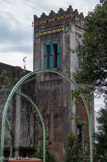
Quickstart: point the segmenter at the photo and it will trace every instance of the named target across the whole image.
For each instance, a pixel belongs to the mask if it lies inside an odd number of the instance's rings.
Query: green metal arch
[[[6,116],[6,120],[9,128],[10,138],[10,157],[12,157],[12,148],[13,150],[12,145],[12,141],[11,132],[12,130],[11,125],[7,117]],[[1,109],[0,112],[2,113]]]
[[[30,96],[28,96],[22,92],[20,91],[16,91],[16,93],[24,97],[25,98],[34,106],[35,110],[34,113],[36,111],[38,114],[40,118],[42,124],[43,132],[43,149],[45,152],[46,142],[46,131],[45,126],[43,120],[42,114],[40,113],[39,109],[32,99],[30,98],[28,97]],[[9,128],[10,136],[10,159],[12,156],[12,151],[13,149],[12,144],[12,140],[11,133],[12,129],[9,121],[7,117],[6,116],[6,120]],[[43,157],[46,158],[45,155],[47,153],[43,152]],[[1,90],[3,91],[7,90],[5,89]],[[0,112],[2,113],[1,109]]]
[[[18,91],[16,91],[16,93],[24,97],[33,105],[35,109],[34,113],[37,112],[40,118],[43,130],[43,161],[47,160],[46,159],[46,131],[45,126],[42,115],[39,110],[39,109],[32,99],[30,98],[28,97],[30,96],[28,96],[22,92]]]
[[[4,146],[4,139],[5,125],[5,121],[8,108],[9,103],[13,96],[15,92],[22,83],[27,79],[33,75],[38,73],[45,72],[45,73],[47,72],[54,73],[58,74],[62,76],[71,83],[72,83],[75,88],[75,89],[79,90],[78,85],[68,77],[64,74],[61,72],[54,70],[46,69],[42,69],[44,70],[39,70],[32,72],[31,72],[26,75],[21,79],[18,82],[14,87],[10,93],[8,97],[7,101],[4,108],[2,120],[2,124],[1,137],[1,157],[3,156]],[[93,158],[92,147],[92,129],[90,116],[87,103],[86,102],[84,97],[80,92],[80,96],[82,99],[87,113],[89,125],[89,130],[90,146],[90,162],[93,162]],[[44,160],[43,162],[45,162]]]

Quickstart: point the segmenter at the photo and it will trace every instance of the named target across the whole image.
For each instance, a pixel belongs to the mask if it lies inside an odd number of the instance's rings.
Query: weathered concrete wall
[[[7,117],[9,120],[12,126],[13,125],[14,127],[15,123],[15,113],[16,115],[15,110],[16,112],[15,103],[15,96],[13,96],[12,100],[9,105],[9,108],[7,113]],[[15,76],[15,70],[13,66],[11,66],[4,64],[0,63],[0,74],[1,72],[1,71],[6,70],[7,72],[7,76],[9,77],[11,81],[13,81]],[[8,92],[0,92],[0,110],[2,110],[2,112],[7,98],[9,94],[9,90]],[[5,139],[5,148],[8,148],[9,146],[9,141],[10,137],[8,127],[6,123]],[[0,116],[0,123],[1,123],[2,117],[1,113]],[[0,125],[0,133],[1,131],[1,124]]]
[[[76,72],[77,66],[77,54],[75,53],[75,49],[77,44],[76,39],[76,35],[75,28],[76,28],[74,24],[72,23],[71,22],[70,34],[69,32],[70,38],[70,50],[71,48],[70,53],[70,77],[73,81],[74,79],[74,73]],[[71,102],[71,110],[72,108],[71,112],[74,114],[76,114],[76,106],[74,102]],[[72,123],[72,131],[75,135],[76,131],[76,126],[75,119],[71,121]],[[71,97],[72,95],[72,91],[76,89],[74,87],[71,83],[70,87],[71,93]],[[71,51],[74,50],[74,52]]]
[[[52,152],[54,149],[55,154],[57,154],[57,156],[61,156],[61,154],[63,146],[62,137],[63,139],[63,127],[62,122],[64,117],[63,106],[62,97],[63,99],[62,92],[63,94],[62,84],[62,80],[57,80],[50,82],[51,81],[41,82],[40,84],[40,88],[38,92],[39,92],[39,106],[41,110],[43,117],[45,121],[46,130],[47,140],[47,146]],[[48,97],[48,101],[47,99]]]
[[[32,106],[26,99],[17,94],[15,94],[12,99],[12,100],[9,105],[9,110],[8,108],[7,116],[13,128],[13,132],[14,138],[13,146],[15,151],[15,155],[17,156],[22,155],[22,156],[26,156],[29,151],[30,150],[34,150],[36,146],[35,146],[37,142],[36,141],[36,124],[35,126],[36,118],[36,114],[33,113]],[[5,70],[7,71],[7,75],[12,82],[15,80],[13,79],[17,77],[18,80],[23,76],[29,72],[24,70],[19,67],[15,67],[0,63],[1,70]],[[19,90],[26,94],[35,101],[36,98],[34,90],[35,85],[35,81],[31,81],[31,82],[24,84],[20,87],[19,86]],[[9,94],[9,92],[0,92],[0,109],[2,109],[3,110],[7,97]],[[9,141],[10,137],[8,129],[8,127],[6,124],[5,139],[5,148],[8,148],[9,146]],[[0,115],[0,123],[1,123],[1,119],[2,117],[0,113]],[[1,130],[1,124],[0,125],[0,132]],[[27,151],[26,149],[27,147]]]
[[[14,126],[14,120],[13,122],[12,113],[15,111],[13,109],[14,97],[10,103],[9,108],[7,115],[8,114],[7,116],[12,126],[12,123]],[[1,109],[3,113],[3,109],[7,98],[7,95],[10,93],[6,92],[7,93],[0,92],[0,111]],[[6,123],[5,138],[6,138],[5,143],[5,148],[8,148],[9,144],[10,135],[7,123]],[[1,125],[2,119],[2,115],[0,112],[0,135],[1,133]]]

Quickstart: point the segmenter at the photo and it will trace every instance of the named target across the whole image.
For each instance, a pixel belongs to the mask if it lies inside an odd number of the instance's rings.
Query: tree
[[[93,12],[90,12],[87,17],[86,20],[86,22],[84,30],[85,30],[82,41],[82,44],[79,44],[76,50],[77,50],[79,55],[83,61],[81,61],[81,71],[78,71],[76,76],[75,77],[77,82],[80,83],[84,83],[88,85],[90,85],[90,89],[96,90],[96,88],[99,93],[105,93],[105,97],[107,97],[107,0],[101,0],[99,5],[97,5]]]
[[[98,159],[99,160],[102,162],[106,162],[107,160],[107,109],[101,109],[101,117],[100,117],[97,119],[99,123],[98,132],[99,133],[95,133],[95,137],[96,141],[95,145],[96,151],[96,156]]]
[[[73,135],[75,134],[69,133],[68,135],[65,151],[64,158],[64,162],[82,162],[83,160],[83,155],[81,143],[79,143],[77,136]]]

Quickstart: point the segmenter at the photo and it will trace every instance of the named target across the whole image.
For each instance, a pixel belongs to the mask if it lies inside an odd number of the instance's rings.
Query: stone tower
[[[56,13],[52,10],[48,16],[44,12],[39,18],[34,14],[34,49],[33,60],[34,70],[51,68],[55,68],[68,76],[73,80],[73,75],[79,68],[79,58],[76,53],[72,53],[71,49],[75,49],[77,45],[77,41],[75,40],[81,41],[82,36],[84,32],[85,19],[82,13],[79,14],[77,10],[73,10],[71,6],[65,11],[62,8]],[[80,114],[81,109],[76,108],[76,106],[72,100],[72,95],[73,85],[70,85],[65,79],[55,74],[50,73],[41,76],[36,82],[37,103],[42,113],[45,123],[47,135],[47,142],[48,148],[54,152],[59,159],[61,159],[63,151],[65,145],[68,132],[71,131],[80,135],[84,146],[85,139],[89,138],[88,137],[87,129],[86,133],[82,139],[82,137],[80,128],[76,125],[74,120],[70,121],[71,112],[78,115],[82,116],[83,121],[87,122],[87,119],[85,109],[83,108]]]

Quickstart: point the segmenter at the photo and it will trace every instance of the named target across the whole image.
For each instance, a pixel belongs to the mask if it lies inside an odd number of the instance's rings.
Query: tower
[[[61,9],[56,13],[52,10],[48,16],[44,13],[38,18],[35,14],[34,19],[34,51],[33,60],[34,70],[51,68],[54,68],[62,72],[68,76],[73,80],[73,75],[76,71],[80,69],[79,62],[79,58],[77,54],[72,52],[72,49],[75,49],[77,45],[77,39],[80,43],[84,32],[85,19],[82,13],[79,14],[77,10],[73,10],[70,5],[69,8],[65,11]],[[43,75],[38,79],[36,81],[36,85],[37,101],[36,101],[42,113],[45,123],[47,135],[47,141],[48,148],[54,152],[59,159],[61,159],[63,150],[65,145],[68,132],[71,131],[74,133],[78,133],[78,136],[80,136],[84,146],[85,139],[84,141],[85,135],[81,135],[81,129],[76,124],[74,120],[70,121],[71,112],[78,115],[82,116],[84,113],[83,121],[87,121],[86,113],[84,109],[82,110],[83,114],[77,107],[72,100],[72,95],[73,85],[70,85],[65,79],[55,74],[50,73]],[[87,139],[88,137],[88,133],[86,133]]]

